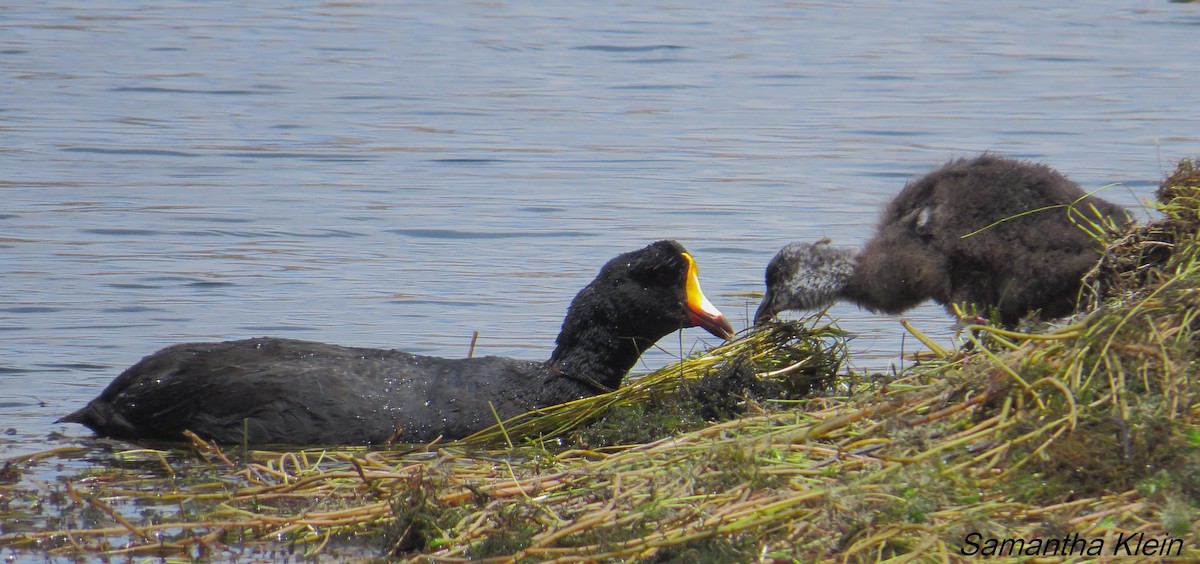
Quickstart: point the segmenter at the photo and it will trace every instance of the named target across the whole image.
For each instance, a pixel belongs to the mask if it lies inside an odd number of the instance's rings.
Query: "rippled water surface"
[[[1050,163],[1084,185],[1128,206],[1141,206],[1176,159],[1200,153],[1199,6],[1161,1],[731,3],[706,1],[613,3],[493,2],[47,2],[0,6],[0,265],[0,456],[37,451],[89,435],[82,427],[51,423],[90,399],[119,371],[158,348],[175,342],[273,335],[465,357],[474,330],[482,334],[476,353],[546,358],[568,302],[608,258],[660,238],[678,238],[697,256],[706,294],[741,329],[755,305],[766,261],[786,242],[829,236],[842,245],[859,245],[871,234],[878,208],[908,180],[954,157],[990,150]],[[898,320],[839,305],[833,312],[853,332],[857,367],[880,370],[896,362],[904,343]],[[713,340],[697,328],[665,338],[639,369],[654,368]],[[950,319],[934,305],[904,315],[918,327],[948,342]]]

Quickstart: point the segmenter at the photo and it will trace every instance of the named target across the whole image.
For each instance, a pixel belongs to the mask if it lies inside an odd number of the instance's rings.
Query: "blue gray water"
[[[0,456],[37,451],[88,436],[84,428],[51,423],[90,399],[122,369],[160,347],[176,342],[272,335],[465,357],[474,331],[481,333],[476,353],[546,358],[568,302],[609,257],[661,238],[678,238],[698,257],[705,291],[740,330],[753,310],[767,260],[786,242],[825,236],[854,247],[870,236],[878,208],[908,180],[948,160],[985,150],[1046,161],[1084,185],[1126,205],[1140,206],[1178,158],[1200,154],[1200,6],[1155,1],[741,3],[709,1],[605,3],[505,2],[46,2],[0,5],[0,432]],[[832,313],[859,336],[852,343],[860,369],[884,369],[915,347],[895,319],[840,305]],[[695,328],[664,339],[638,370],[653,369],[714,340]],[[948,344],[950,319],[929,305],[903,316]]]

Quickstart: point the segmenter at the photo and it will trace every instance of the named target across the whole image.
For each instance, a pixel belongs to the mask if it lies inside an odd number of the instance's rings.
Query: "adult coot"
[[[663,336],[684,327],[699,326],[726,340],[734,335],[731,325],[701,292],[695,261],[682,245],[674,241],[659,241],[643,249],[617,256],[602,267],[597,277],[578,293],[570,305],[550,360],[541,363],[493,356],[450,360],[390,350],[348,347],[290,339],[262,338],[224,342],[173,345],[150,355],[119,375],[94,401],[59,421],[80,423],[103,435],[128,439],[179,440],[184,429],[220,443],[370,444],[458,439],[525,411],[588,396],[617,387],[643,352]]]
[[[766,293],[755,315],[755,324],[765,323],[784,310],[813,310],[845,298],[872,311],[898,314],[930,298],[950,309],[953,303],[975,304],[982,313],[994,312],[1002,324],[1011,325],[1031,312],[1047,320],[1074,312],[1083,275],[1098,262],[1103,248],[1082,226],[1093,224],[1126,225],[1130,220],[1122,208],[1086,193],[1075,183],[1045,165],[984,154],[975,158],[955,160],[909,184],[885,207],[876,234],[860,252],[829,246],[827,238],[814,243],[791,243],[778,252],[766,267]]]

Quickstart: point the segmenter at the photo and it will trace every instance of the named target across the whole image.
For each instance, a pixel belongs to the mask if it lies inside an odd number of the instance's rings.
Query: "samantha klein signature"
[[[1098,556],[1180,556],[1183,546],[1183,539],[1171,538],[1169,534],[1162,537],[1147,537],[1144,532],[1118,535],[1110,545],[1106,545],[1104,538],[1089,538],[1073,533],[1060,538],[989,538],[978,532],[971,532],[964,537],[964,544],[960,549],[960,554],[967,556],[992,557],[1029,556],[1068,556],[1075,555]]]

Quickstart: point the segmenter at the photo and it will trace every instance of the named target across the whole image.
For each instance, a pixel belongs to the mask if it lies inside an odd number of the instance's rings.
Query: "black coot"
[[[493,356],[464,359],[445,359],[390,350],[348,347],[290,339],[262,338],[226,342],[183,344],[163,348],[126,370],[85,407],[59,420],[84,424],[101,435],[129,439],[179,440],[184,429],[221,443],[370,444],[458,439],[522,412],[617,388],[642,353],[660,338],[683,327],[699,326],[724,339],[732,337],[732,327],[700,290],[695,261],[680,243],[661,241],[610,260],[570,304],[551,359],[540,363]]]

